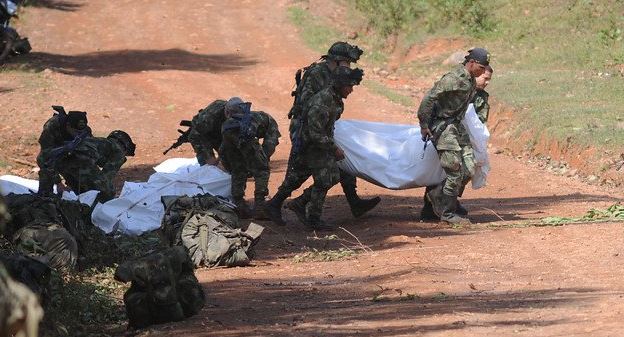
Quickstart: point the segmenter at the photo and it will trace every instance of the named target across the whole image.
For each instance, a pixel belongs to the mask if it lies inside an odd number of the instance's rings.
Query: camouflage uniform
[[[51,157],[51,153],[53,149],[64,145],[65,143],[73,140],[74,136],[70,134],[66,131],[67,120],[60,115],[56,114],[44,124],[42,133],[39,138],[40,151],[37,157],[37,163],[40,169],[39,174],[39,194],[48,195],[52,193],[54,184],[60,183],[60,178],[55,163],[50,162]],[[87,125],[86,130],[90,136],[91,130]]]
[[[299,154],[291,154],[289,165],[285,179],[277,193],[281,195],[289,195],[303,184],[308,177],[313,176],[314,183],[310,190],[310,199],[306,206],[306,218],[313,222],[320,221],[324,201],[328,190],[340,180],[340,174],[336,162],[335,155],[337,147],[334,141],[334,124],[343,112],[344,106],[342,99],[333,86],[328,86],[312,97],[305,106],[306,115],[303,121],[301,137],[304,145]]]
[[[96,190],[100,191],[98,199],[102,201],[107,201],[115,197],[114,178],[121,167],[126,161],[126,153],[123,144],[114,139],[99,137],[85,138],[72,153],[59,161],[59,170],[68,185],[75,193],[79,194],[91,190]]]
[[[326,61],[314,63],[304,69],[304,75],[294,94],[295,96],[295,101],[289,113],[289,117],[291,121],[289,130],[291,141],[295,142],[294,137],[294,133],[300,122],[300,117],[307,102],[317,93],[329,85],[331,78],[331,71]],[[364,200],[360,199],[356,192],[357,184],[355,176],[339,168],[339,180],[352,212],[356,216],[360,216],[373,207],[380,201],[379,197],[368,200]],[[304,190],[303,194],[294,200],[292,204],[286,206],[293,209],[299,205],[305,205],[310,200],[311,192],[311,187]],[[294,159],[289,158],[289,167]]]
[[[242,114],[235,114],[223,123],[221,132],[223,140],[219,151],[229,164],[232,177],[231,193],[234,201],[238,206],[244,199],[244,192],[248,174],[250,171],[255,181],[255,187],[254,198],[257,206],[263,206],[265,198],[268,194],[268,182],[270,173],[268,156],[258,139],[264,136],[268,151],[274,152],[280,132],[271,123],[272,118],[264,112],[249,112],[251,116],[247,127],[251,130],[247,137],[241,136],[241,129],[244,118]],[[268,130],[272,134],[265,134]],[[264,131],[264,135],[259,132]]]
[[[438,201],[431,200],[435,208],[441,209],[443,205],[447,205],[445,215],[441,216],[443,220],[449,219],[455,213],[457,198],[466,182],[474,175],[474,161],[471,144],[466,130],[461,123],[469,104],[475,96],[476,86],[475,80],[462,64],[444,75],[422,99],[418,112],[420,127],[430,129],[433,135],[432,141],[438,152],[441,164],[447,176],[440,188],[428,188],[426,193]]]
[[[222,100],[216,100],[200,111],[193,117],[191,129],[188,138],[196,154],[197,159],[200,165],[205,165],[208,160],[215,158],[215,151],[219,150],[222,140],[221,131],[221,127],[226,118],[224,112],[226,101]]]

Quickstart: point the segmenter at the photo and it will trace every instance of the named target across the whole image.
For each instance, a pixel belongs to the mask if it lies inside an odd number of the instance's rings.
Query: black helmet
[[[136,145],[133,142],[131,138],[126,132],[119,130],[115,130],[110,133],[107,138],[116,140],[122,144],[125,147],[127,156],[134,156],[135,154]]]
[[[335,42],[329,49],[326,57],[332,60],[337,61],[347,61],[356,63],[359,59],[363,52],[358,46],[353,46],[346,42]]]
[[[332,82],[336,87],[341,87],[359,85],[363,77],[364,73],[362,69],[358,68],[352,69],[348,67],[344,66],[339,66],[333,71],[331,76]]]

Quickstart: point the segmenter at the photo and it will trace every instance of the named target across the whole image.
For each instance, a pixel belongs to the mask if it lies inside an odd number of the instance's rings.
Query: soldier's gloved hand
[[[58,195],[62,195],[64,191],[71,191],[71,189],[62,182],[58,182],[56,185],[56,190]]]
[[[421,132],[422,140],[424,141],[428,138],[432,138],[433,135],[432,134],[429,128],[421,128]]]
[[[335,152],[335,158],[338,162],[339,161],[345,158],[345,156],[344,152],[341,148],[337,148]]]

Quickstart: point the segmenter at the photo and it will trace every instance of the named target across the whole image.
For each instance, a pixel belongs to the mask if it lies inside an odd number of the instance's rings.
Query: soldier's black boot
[[[468,213],[467,209],[462,206],[459,201],[458,199],[457,202],[455,213],[461,216],[467,217]]]
[[[270,219],[266,211],[266,202],[264,198],[256,198],[254,204],[253,218],[256,220],[270,220]]]
[[[324,231],[329,231],[334,230],[334,227],[326,223],[318,217],[308,217],[304,223],[309,230]]]
[[[302,195],[286,203],[286,208],[294,212],[298,219],[302,224],[306,224],[306,214],[305,207],[309,199],[304,191]]]
[[[470,225],[471,223],[469,219],[461,216],[456,213],[457,201],[457,196],[449,196],[443,193],[439,199],[439,204],[441,209],[440,220],[443,222],[453,225]]]
[[[427,186],[424,197],[423,198],[423,208],[421,209],[420,216],[420,220],[423,221],[439,221],[440,217],[439,216],[435,214],[432,204],[427,197],[427,192],[436,186]]]
[[[237,210],[239,218],[242,219],[247,219],[251,218],[252,214],[250,207],[244,199],[237,199],[239,200],[234,200],[234,204],[237,206]]]
[[[355,188],[351,189],[344,189],[345,195],[349,204],[351,212],[354,217],[359,217],[363,215],[377,206],[381,200],[380,197],[376,197],[369,199],[361,199],[357,194]]]
[[[282,226],[286,224],[282,217],[281,209],[284,201],[288,196],[287,194],[278,190],[278,191],[273,197],[273,198],[266,203],[265,210],[266,214],[269,218],[272,221],[276,224]]]

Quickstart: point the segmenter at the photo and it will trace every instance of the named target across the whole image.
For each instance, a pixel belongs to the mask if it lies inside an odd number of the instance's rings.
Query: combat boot
[[[349,191],[345,190],[345,195],[349,204],[351,212],[355,218],[359,217],[363,215],[377,206],[381,200],[380,197],[377,197],[369,199],[361,199],[356,193],[355,189]]]
[[[267,202],[265,206],[265,212],[271,221],[278,225],[283,226],[286,224],[282,217],[281,209],[284,201],[288,196],[288,195],[282,192],[278,191],[276,195],[274,195],[272,199]]]
[[[461,216],[465,216],[464,217],[468,215],[468,213],[467,209],[462,206],[458,199],[457,203],[455,213]]]
[[[286,203],[286,208],[294,212],[298,219],[302,224],[306,224],[306,214],[305,207],[307,202],[308,201],[304,200],[303,195],[301,196],[296,198]]]
[[[440,217],[434,212],[432,204],[425,195],[423,198],[423,208],[421,209],[420,216],[420,220],[423,221],[439,221]]]
[[[451,225],[470,225],[471,223],[469,219],[462,216],[456,213],[457,203],[457,196],[450,196],[443,194],[441,200],[440,198],[440,203],[443,211],[440,217],[441,221],[447,223]]]
[[[235,200],[234,203],[237,207],[237,212],[240,219],[247,219],[251,218],[251,213],[252,213],[250,208],[246,201],[243,199],[239,200]]]
[[[312,230],[321,231],[331,231],[335,229],[334,227],[328,224],[319,218],[313,217],[309,218],[308,217],[304,223],[308,229]]]
[[[270,220],[270,219],[266,211],[266,202],[263,197],[262,199],[256,199],[254,205],[253,218],[256,220]]]

